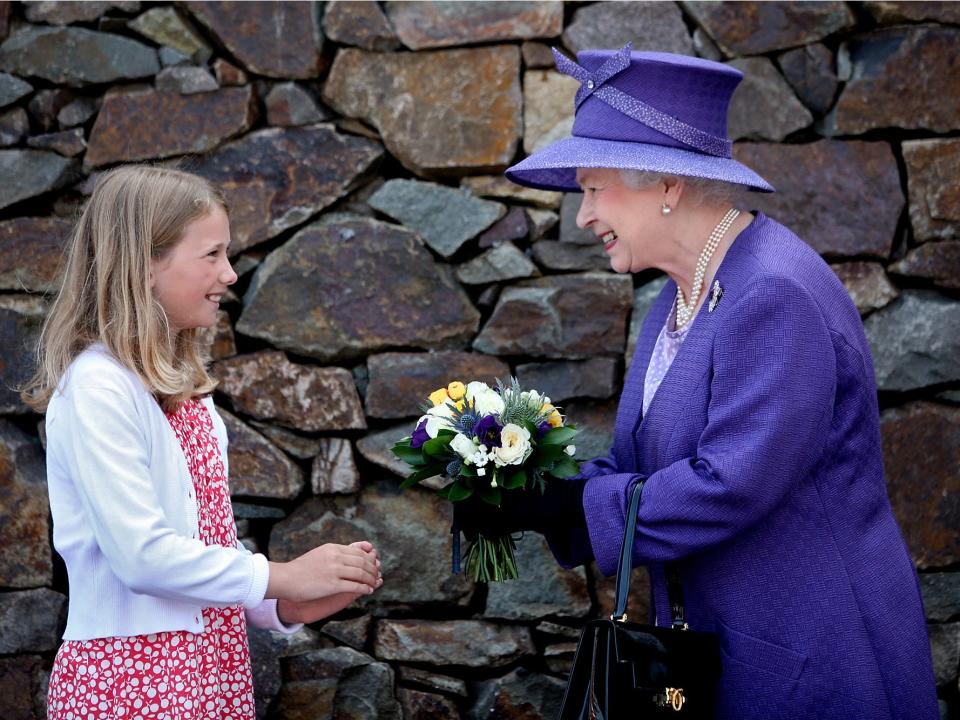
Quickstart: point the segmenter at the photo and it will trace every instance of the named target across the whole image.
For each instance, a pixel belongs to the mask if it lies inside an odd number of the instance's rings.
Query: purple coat
[[[685,594],[686,616],[692,628],[719,633],[724,671],[716,700],[718,718],[733,720],[787,719],[934,720],[939,717],[929,641],[916,574],[890,506],[884,481],[876,390],[871,357],[858,312],[835,274],[811,248],[782,226],[760,214],[731,246],[716,275],[724,294],[712,313],[705,302],[645,415],[641,416],[645,373],[658,334],[671,307],[677,286],[669,281],[646,317],[619,404],[613,447],[608,457],[584,464],[587,533],[549,538],[558,560],[569,566],[594,558],[605,575],[615,572],[629,492],[638,478],[647,477],[638,517],[634,562],[649,565],[657,624],[669,624],[663,563],[678,562]]]

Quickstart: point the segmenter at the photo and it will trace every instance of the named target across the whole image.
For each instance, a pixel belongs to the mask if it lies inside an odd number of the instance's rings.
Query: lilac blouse
[[[670,328],[675,328],[676,307],[676,300],[658,336],[645,376],[642,412],[645,416],[653,398],[696,318],[679,330]]]

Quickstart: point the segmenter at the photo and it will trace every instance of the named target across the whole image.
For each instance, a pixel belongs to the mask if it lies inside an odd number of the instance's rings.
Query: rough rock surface
[[[904,142],[902,148],[908,179],[909,213],[915,237],[918,242],[946,239],[960,239],[960,140],[954,139],[937,140],[917,140]]]
[[[652,3],[593,3],[577,9],[571,22],[563,32],[563,45],[575,53],[583,50],[597,48],[618,48],[631,41],[635,50],[668,52],[693,55],[693,45],[678,4],[671,2],[656,2]]]
[[[220,408],[219,412],[227,428],[229,444],[229,478],[231,495],[290,500],[296,498],[303,488],[304,480],[301,470],[266,438],[248,426],[232,414]]]

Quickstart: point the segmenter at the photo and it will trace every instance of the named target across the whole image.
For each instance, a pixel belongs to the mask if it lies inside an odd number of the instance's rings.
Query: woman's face
[[[151,285],[154,295],[164,309],[174,333],[193,328],[213,326],[216,322],[219,303],[228,286],[236,282],[237,277],[227,257],[227,251],[230,241],[229,223],[225,212],[216,206],[212,211],[190,223],[186,228],[183,236],[171,250],[159,258],[151,260]]]
[[[655,266],[658,235],[657,227],[661,224],[660,208],[664,194],[664,187],[660,183],[638,190],[625,185],[618,170],[609,169],[592,169],[580,168],[577,172],[577,180],[583,190],[583,197],[576,221],[579,227],[592,231],[602,243],[610,258],[612,269],[618,273],[637,272]]]

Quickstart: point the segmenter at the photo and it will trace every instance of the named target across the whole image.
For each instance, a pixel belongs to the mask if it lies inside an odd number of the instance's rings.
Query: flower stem
[[[490,583],[518,579],[519,575],[514,553],[515,543],[509,535],[505,535],[489,538],[479,534],[477,538],[471,545],[467,552],[464,565],[469,578],[475,582]]]

